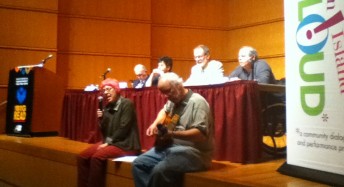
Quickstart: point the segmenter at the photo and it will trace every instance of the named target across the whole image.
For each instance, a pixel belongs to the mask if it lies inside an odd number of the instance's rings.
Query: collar
[[[191,89],[188,89],[188,93],[186,95],[184,99],[180,104],[186,106],[189,101],[189,100],[191,97],[193,93]]]
[[[123,99],[123,98],[121,95],[116,102],[109,103],[109,107],[107,107],[111,110],[118,111],[120,105]]]

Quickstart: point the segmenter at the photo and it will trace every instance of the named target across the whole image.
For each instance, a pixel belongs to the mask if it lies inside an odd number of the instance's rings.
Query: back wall
[[[2,26],[0,33],[0,104],[7,100],[7,94],[8,74],[9,70],[19,65],[37,64],[49,54],[54,54],[53,58],[48,61],[45,67],[62,77],[66,89],[81,89],[90,84],[99,84],[106,69],[113,69],[107,76],[128,82],[136,78],[132,68],[139,63],[146,65],[150,71],[156,67],[158,58],[165,55],[171,56],[174,60],[174,71],[185,79],[189,76],[191,68],[195,63],[193,59],[193,48],[199,44],[204,44],[210,47],[212,58],[223,62],[226,76],[237,66],[237,54],[240,47],[244,45],[251,45],[257,49],[260,57],[266,59],[271,66],[277,79],[285,76],[284,63],[284,25],[283,0],[266,0],[262,1],[250,0],[201,0],[197,1],[183,0],[82,0],[16,0],[0,0],[0,19]],[[6,108],[5,104],[0,106],[0,133],[4,132]]]

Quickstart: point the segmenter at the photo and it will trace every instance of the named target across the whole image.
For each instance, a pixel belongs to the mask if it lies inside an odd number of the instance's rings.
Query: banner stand
[[[289,165],[286,161],[277,171],[281,173],[282,174],[300,178],[313,181],[322,183],[327,184],[333,186],[344,186],[344,176],[342,175],[337,174],[308,168],[293,165]]]

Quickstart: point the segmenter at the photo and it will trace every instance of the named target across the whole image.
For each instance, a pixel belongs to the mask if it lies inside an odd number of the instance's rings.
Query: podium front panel
[[[33,102],[34,82],[34,73],[33,68],[16,68],[11,70],[10,71],[9,76],[7,105],[6,128],[6,133],[10,135],[14,135],[29,136],[31,131],[32,107]]]

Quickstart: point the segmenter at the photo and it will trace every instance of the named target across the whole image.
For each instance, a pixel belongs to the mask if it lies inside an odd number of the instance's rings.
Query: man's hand
[[[146,135],[148,136],[152,136],[156,134],[158,134],[158,130],[156,126],[156,124],[151,124],[146,131]]]
[[[171,146],[173,143],[172,131],[169,131],[166,126],[162,125],[163,124],[159,124],[157,125],[158,133],[156,137],[155,144],[154,143],[155,148],[157,151],[161,151]]]

